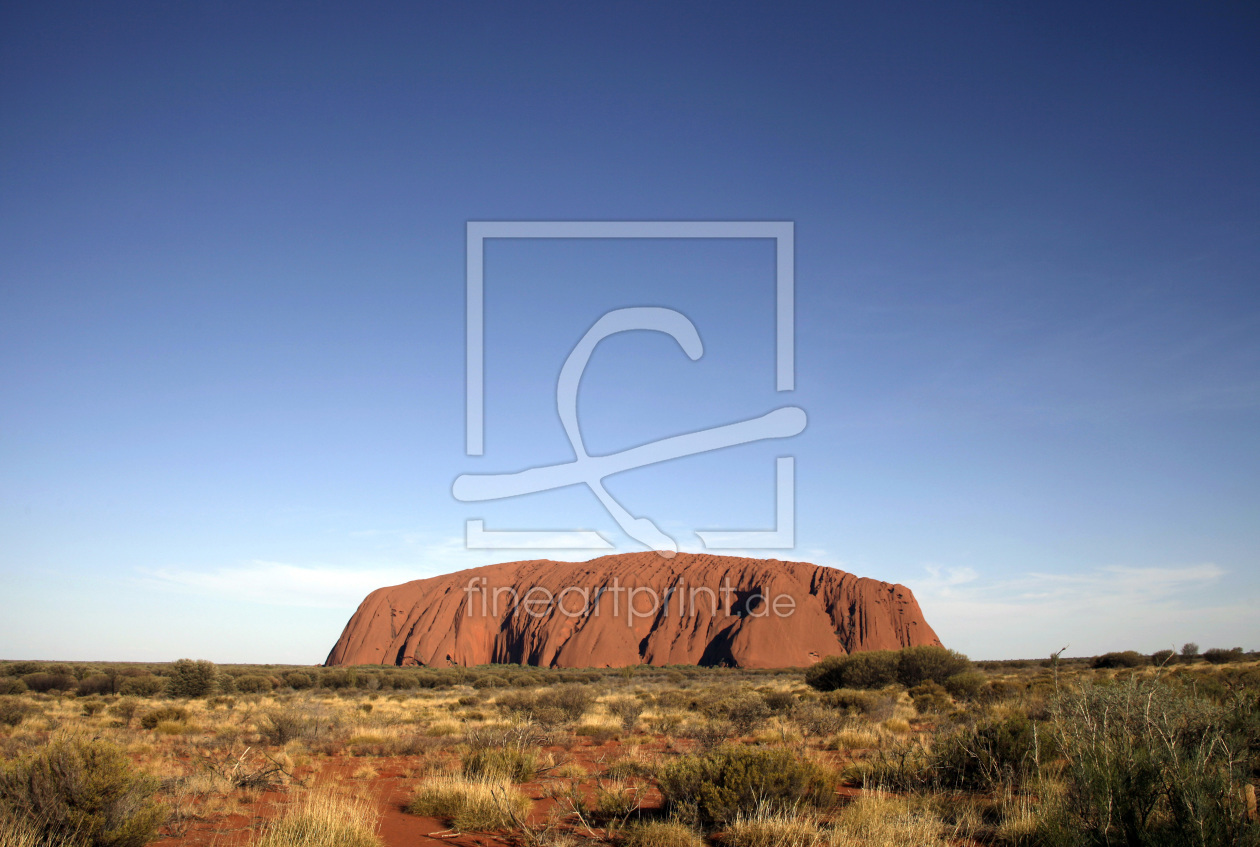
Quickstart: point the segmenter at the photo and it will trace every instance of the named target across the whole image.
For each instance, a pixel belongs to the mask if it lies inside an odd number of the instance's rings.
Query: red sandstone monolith
[[[680,664],[761,668],[808,666],[823,657],[861,651],[941,644],[908,588],[806,563],[681,553],[671,559],[645,552],[605,556],[586,562],[522,561],[478,568],[375,590],[362,602],[329,655],[327,665],[470,666],[493,663],[516,663],[547,667],[609,667]]]

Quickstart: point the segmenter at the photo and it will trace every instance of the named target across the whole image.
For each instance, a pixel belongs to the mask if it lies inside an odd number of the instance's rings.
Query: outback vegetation
[[[1189,645],[1150,656],[1125,651],[1084,659],[973,663],[959,654],[930,646],[833,658],[803,670],[759,671],[686,667],[547,671],[519,666],[452,668],[225,666],[187,659],[166,665],[0,662],[0,845],[16,847],[138,847],[155,841],[181,847],[374,847],[417,844],[620,845],[627,847],[913,847],[959,845],[1086,847],[1093,845],[1260,845],[1254,790],[1260,771],[1260,665],[1255,654]]]

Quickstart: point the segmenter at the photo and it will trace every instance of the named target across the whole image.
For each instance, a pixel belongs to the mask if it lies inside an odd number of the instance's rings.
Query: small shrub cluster
[[[815,762],[784,748],[759,748],[724,746],[702,755],[685,755],[664,766],[659,773],[659,786],[668,808],[680,816],[691,817],[706,828],[730,823],[742,810],[759,806],[772,810],[791,808],[801,805],[821,806],[830,802],[834,780],[831,773]]]
[[[1202,653],[1202,658],[1210,664],[1221,664],[1244,661],[1247,657],[1241,647],[1235,647],[1228,649],[1212,648],[1207,650]]]
[[[0,696],[0,725],[7,726],[17,726],[27,717],[37,713],[38,709],[34,705],[19,697],[13,696]]]
[[[34,692],[44,693],[55,691],[70,692],[76,690],[78,683],[77,679],[70,673],[59,673],[37,672],[23,676],[22,681],[27,689]]]
[[[169,705],[156,708],[144,714],[139,721],[143,729],[154,730],[160,724],[168,722],[177,723],[184,723],[188,717],[187,709],[178,706]]]
[[[98,847],[141,847],[154,837],[166,814],[165,809],[152,799],[158,787],[155,779],[134,769],[120,750],[110,743],[63,736],[55,739],[47,746],[14,762],[0,771],[0,807],[10,815],[30,821],[40,829],[45,838]]]
[[[1260,844],[1260,826],[1248,819],[1244,797],[1252,738],[1242,729],[1255,718],[1255,705],[1241,700],[1232,708],[1216,704],[1157,680],[1134,677],[1118,684],[1085,686],[1078,692],[1063,695],[1053,704],[1058,741],[1067,763],[1069,790],[1062,803],[1043,821],[1043,841],[1059,847],[1089,847],[1109,844],[1214,847],[1245,847]]]
[[[1024,713],[1017,711],[1001,718],[991,718],[937,738],[932,747],[930,762],[936,786],[951,789],[989,791],[1005,785],[1020,786],[1039,774],[1041,761],[1055,759],[1056,751],[1053,732],[1041,727]]]
[[[1109,652],[1096,657],[1092,661],[1092,667],[1100,669],[1113,668],[1134,668],[1149,665],[1149,659],[1144,655],[1136,651],[1130,650],[1118,652]]]
[[[218,673],[216,665],[206,660],[179,659],[170,666],[168,672],[167,693],[177,697],[205,697],[215,692]]]
[[[970,661],[960,653],[936,646],[920,646],[900,650],[874,651],[827,657],[806,670],[806,683],[820,691],[830,691],[842,688],[867,689],[880,688],[893,683],[911,687],[930,681],[943,685],[950,678],[970,670]]]
[[[509,716],[532,720],[545,727],[552,727],[580,720],[593,704],[595,695],[587,688],[575,682],[536,692],[515,692],[501,696],[495,705]]]

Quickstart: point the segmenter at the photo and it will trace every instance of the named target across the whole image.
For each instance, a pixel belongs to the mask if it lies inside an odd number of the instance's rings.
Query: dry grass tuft
[[[627,847],[704,847],[705,842],[696,832],[681,822],[654,821],[630,827],[625,832],[623,844]]]
[[[493,777],[471,778],[449,774],[430,778],[418,787],[407,807],[408,813],[443,819],[460,831],[489,831],[512,828],[517,820],[523,819],[530,806],[529,800],[507,779]]]
[[[858,798],[848,806],[835,822],[833,831],[827,835],[826,847],[939,847],[947,844],[942,832],[943,827],[939,818],[929,810],[907,798],[875,795]]]
[[[376,833],[378,815],[373,805],[364,799],[347,797],[327,790],[317,790],[309,793],[266,827],[260,837],[251,843],[251,847],[382,847],[383,842]]]
[[[741,815],[731,823],[723,837],[723,843],[735,847],[813,847],[822,843],[822,835],[814,816],[795,810],[786,810],[775,812],[762,810],[749,815]]]

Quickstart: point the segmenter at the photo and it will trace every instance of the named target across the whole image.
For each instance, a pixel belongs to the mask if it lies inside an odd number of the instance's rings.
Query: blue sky
[[[573,458],[555,412],[555,382],[567,352],[603,312],[625,306],[670,306],[696,323],[706,354],[691,363],[668,337],[637,332],[604,341],[585,374],[579,408],[589,449],[598,454],[799,404],[810,418],[802,435],[629,471],[606,481],[618,500],[698,550],[694,529],[766,529],[773,520],[773,457],[796,456],[796,549],[775,553],[910,585],[943,641],[980,659],[1179,646],[1260,646],[1260,155],[1260,12],[1245,4],[881,4],[877,6],[710,4],[109,4],[4,4],[0,16],[0,656],[27,658],[320,662],[367,589],[530,553],[464,550],[465,519],[504,529],[599,529],[621,549],[637,549],[584,487],[489,503],[457,503],[450,490],[458,474],[511,471]],[[795,223],[797,390],[774,391],[774,251],[770,241],[491,241],[486,250],[486,455],[464,455],[464,230],[469,220],[781,220]]]

